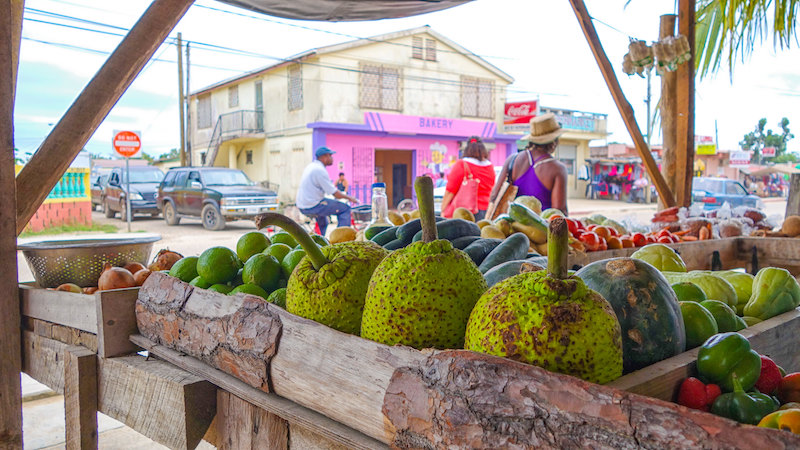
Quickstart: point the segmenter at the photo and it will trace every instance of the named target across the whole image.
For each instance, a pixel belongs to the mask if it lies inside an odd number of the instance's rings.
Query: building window
[[[436,41],[432,39],[426,39],[425,56],[425,60],[432,61],[436,61]]]
[[[228,108],[239,107],[239,91],[238,86],[232,86],[228,88]]]
[[[302,68],[300,64],[289,67],[288,74],[288,109],[292,111],[304,108],[303,107],[303,87]]]
[[[211,98],[210,94],[205,96],[198,98],[197,113],[197,125],[198,129],[210,128],[212,125]]]
[[[559,145],[555,153],[556,158],[566,167],[568,175],[574,175],[575,171],[575,164],[577,157],[577,145]]]
[[[246,150],[246,164],[251,165],[253,164],[253,151],[251,150]]]
[[[401,111],[400,84],[400,70],[396,68],[365,64],[361,66],[360,99],[360,107]]]
[[[493,81],[469,77],[462,77],[461,114],[466,117],[477,117],[490,119],[494,117],[493,92]]]
[[[417,59],[423,59],[423,38],[415,35],[412,39],[412,58]]]
[[[206,163],[206,152],[202,152],[200,153],[201,161],[201,165],[205,165]]]

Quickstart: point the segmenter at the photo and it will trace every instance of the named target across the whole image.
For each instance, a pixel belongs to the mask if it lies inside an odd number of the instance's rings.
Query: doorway
[[[412,178],[413,174],[414,154],[414,150],[384,150],[376,149],[375,154],[375,176],[376,182],[382,182],[386,184],[388,202],[391,209],[395,208],[399,202],[406,198],[412,198],[413,194],[413,187]]]

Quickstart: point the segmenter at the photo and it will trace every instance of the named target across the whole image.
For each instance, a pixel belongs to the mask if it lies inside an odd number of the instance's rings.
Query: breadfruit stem
[[[438,237],[435,219],[433,189],[433,179],[427,176],[416,177],[415,183],[415,187],[419,209],[422,232],[422,241],[428,243],[436,240]]]
[[[558,279],[564,279],[568,277],[568,261],[569,235],[567,223],[564,218],[559,217],[550,221],[548,233],[548,248],[548,275]]]
[[[323,255],[320,249],[307,232],[298,224],[291,219],[281,214],[275,213],[264,213],[255,217],[255,223],[258,229],[271,225],[278,226],[291,235],[301,246],[306,253],[306,256],[310,259],[315,270],[318,270],[330,261]]]

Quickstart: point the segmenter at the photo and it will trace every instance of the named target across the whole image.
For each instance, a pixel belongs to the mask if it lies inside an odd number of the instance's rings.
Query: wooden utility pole
[[[184,101],[185,97],[184,95],[183,72],[182,47],[181,33],[177,33],[177,59],[178,63],[179,99],[179,110],[180,132],[180,163],[182,167],[187,165],[185,142],[185,128]]]
[[[693,166],[695,150],[694,144],[695,126],[695,38],[696,0],[679,0],[678,30],[680,35],[686,36],[692,53],[690,60],[680,65],[677,72],[677,94],[676,105],[677,119],[676,134],[676,179],[675,192],[677,204],[681,206],[689,206],[692,199]]]
[[[677,193],[676,168],[676,146],[677,104],[676,100],[677,72],[664,70],[661,74],[661,91],[660,108],[662,143],[662,172],[668,186],[673,193]],[[670,14],[660,16],[659,41],[674,34],[677,16]]]
[[[192,152],[192,142],[191,138],[192,134],[192,126],[190,104],[189,100],[190,84],[190,42],[187,42],[186,49],[186,85],[185,90],[186,94],[185,98],[186,116],[186,134],[185,141],[188,163],[190,166],[194,164]]]
[[[154,0],[149,7],[59,121],[16,178],[18,197],[25,200],[16,203],[17,235],[21,232],[52,189],[118,100],[130,85],[190,6],[194,0]]]
[[[16,206],[13,116],[24,1],[20,0],[0,1],[0,61],[5,62],[0,65],[0,206],[0,265],[3,269],[0,273],[0,364],[0,448],[22,448],[22,424],[20,372],[21,368],[20,307],[18,295],[18,282],[16,242]]]
[[[666,207],[674,206],[675,202],[672,192],[661,174],[655,161],[644,139],[636,121],[633,109],[622,91],[617,78],[600,41],[587,9],[583,0],[569,0],[572,6],[581,27],[620,114],[649,175],[655,186],[661,200]]]

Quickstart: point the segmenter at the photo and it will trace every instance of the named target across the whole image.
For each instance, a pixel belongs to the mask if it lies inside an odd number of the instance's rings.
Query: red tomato
[[[599,251],[603,251],[608,250],[608,245],[606,239],[605,239],[601,237],[600,240],[600,244],[598,250]]]
[[[595,232],[600,238],[606,239],[611,236],[609,229],[609,227],[602,226],[598,226],[591,231]]]
[[[574,219],[568,218],[566,219],[568,227],[570,233],[574,235],[581,229],[578,225],[578,221]]]
[[[599,250],[600,246],[600,237],[595,233],[590,231],[582,234],[580,240],[588,251],[595,251]]]
[[[599,225],[593,224],[589,224],[586,228],[587,231],[592,231]]]
[[[577,239],[580,239],[581,236],[587,232],[584,230],[579,230],[573,233],[572,232],[572,236]]]
[[[668,236],[657,237],[657,243],[668,244],[674,243],[673,242],[672,237]]]
[[[657,238],[655,236],[649,235],[651,236],[647,236],[647,243],[655,243],[657,242]]]
[[[563,216],[558,214],[554,214],[552,216],[548,217],[548,223],[556,218],[563,218]]]
[[[620,234],[615,228],[611,227],[607,227],[609,230],[610,236],[615,237],[620,237]]]
[[[656,234],[656,238],[659,238],[667,236],[668,237],[672,235],[672,234],[669,230],[665,229],[663,229]]]
[[[631,237],[635,247],[639,247],[643,246],[647,244],[647,238],[641,233],[634,233]]]
[[[628,237],[620,238],[620,240],[623,248],[631,248],[635,247],[634,243],[632,239]]]
[[[585,224],[581,221],[577,219],[573,219],[577,224],[579,230],[584,230],[586,229]]]

